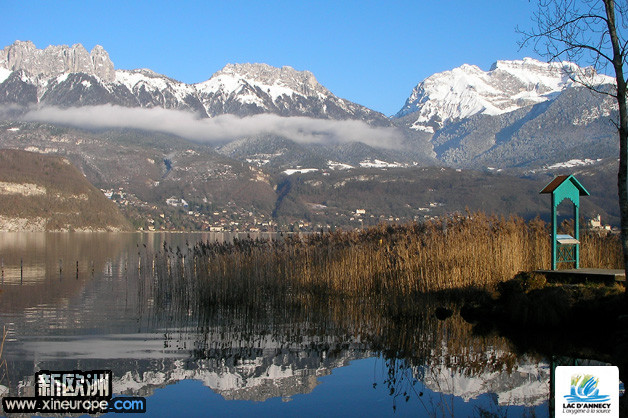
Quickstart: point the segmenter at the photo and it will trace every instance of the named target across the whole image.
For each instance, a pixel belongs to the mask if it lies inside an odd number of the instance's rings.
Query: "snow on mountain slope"
[[[261,113],[272,113],[284,116],[305,116],[314,118],[343,120],[350,119],[359,119],[376,126],[391,126],[391,123],[385,115],[336,96],[318,82],[310,71],[299,71],[287,66],[279,68],[259,63],[247,64],[229,64],[212,76],[209,80],[194,85],[208,115],[233,114],[240,116],[248,116]]]
[[[264,113],[271,113],[283,116],[305,116],[314,118],[339,120],[356,119],[377,126],[392,126],[391,122],[385,115],[336,96],[319,83],[310,71],[299,71],[287,66],[278,68],[265,64],[228,64],[205,82],[194,84],[186,84],[147,69],[125,70],[115,70],[107,52],[97,45],[89,54],[80,43],[70,47],[63,45],[37,49],[32,42],[17,42],[0,50],[0,98],[6,97],[3,102],[26,104],[45,104],[63,108],[106,103],[120,106],[152,108],[156,107],[192,111],[204,118],[227,114],[243,117]],[[23,82],[36,87],[37,95],[29,95],[27,99],[17,91],[23,87],[15,79],[10,83],[5,83],[16,70],[33,78]]]
[[[0,68],[0,83],[4,82],[7,78],[11,75],[12,71],[5,68]]]
[[[318,83],[313,74],[308,71],[300,72],[288,66],[278,68],[265,64],[250,64],[229,64],[212,76],[209,80],[195,85],[199,93],[208,95],[219,94],[227,95],[240,92],[247,86],[260,89],[271,97],[273,102],[281,96],[290,96],[299,95],[304,97],[315,96],[323,99],[331,94],[328,90]]]
[[[194,86],[178,81],[157,73],[149,69],[139,69],[135,70],[116,70],[116,83],[123,85],[135,96],[141,107],[162,107],[168,109],[172,109],[189,110],[198,113],[203,117],[207,116],[203,105],[200,101],[196,90]]]
[[[517,162],[532,164],[528,156],[551,141],[560,154],[551,160],[537,161],[543,165],[574,159],[608,157],[610,130],[603,122],[613,116],[614,108],[605,101],[593,100],[578,92],[565,70],[589,72],[597,83],[612,83],[613,79],[569,63],[548,64],[529,58],[517,61],[497,61],[488,72],[470,64],[432,75],[417,85],[405,105],[392,120],[380,113],[336,96],[317,81],[313,74],[286,66],[279,68],[264,64],[228,64],[206,81],[195,84],[186,84],[147,69],[115,70],[106,50],[98,46],[88,53],[80,44],[69,47],[63,45],[37,49],[33,42],[17,42],[0,50],[0,104],[45,108],[50,106],[65,109],[104,105],[127,108],[164,109],[191,112],[203,119],[227,115],[238,122],[240,130],[232,130],[233,122],[218,133],[227,132],[220,140],[235,140],[231,152],[243,160],[274,160],[258,157],[288,147],[290,158],[273,159],[285,169],[298,165],[325,168],[331,148],[305,148],[289,142],[296,139],[326,145],[343,143],[334,149],[335,161],[354,166],[378,160],[407,163],[437,159],[447,164],[467,167],[488,165],[502,169]],[[604,138],[605,145],[589,154],[588,138]],[[380,145],[384,148],[404,147],[397,155],[383,155],[371,145]],[[320,120],[343,121],[342,125],[330,127]],[[355,130],[355,121],[367,123],[369,129]],[[258,123],[257,115],[280,117]],[[289,139],[285,146],[275,147],[278,137]],[[372,127],[388,129],[384,135]],[[220,136],[212,129],[212,138]],[[570,141],[563,140],[569,131]]]
[[[466,64],[452,70],[432,75],[417,85],[403,107],[395,116],[399,118],[416,112],[416,117],[411,125],[412,129],[433,133],[450,121],[456,121],[476,114],[499,115],[548,100],[565,89],[575,85],[569,74],[580,73],[587,75],[587,80],[597,84],[613,83],[613,79],[607,76],[596,74],[590,69],[583,69],[572,63],[567,62],[557,63],[545,63],[527,57],[522,60],[508,61],[497,61],[487,73],[476,66]]]
[[[187,95],[195,93],[195,89],[191,86],[181,82],[171,79],[147,69],[139,69],[135,70],[116,70],[116,82],[123,84],[129,88],[132,91],[136,90],[142,86],[152,91],[171,89],[176,93],[178,97],[182,99]]]

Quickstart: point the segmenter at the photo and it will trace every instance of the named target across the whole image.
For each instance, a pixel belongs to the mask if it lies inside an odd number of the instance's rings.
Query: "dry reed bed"
[[[248,346],[259,347],[263,338],[269,334],[286,346],[303,340],[304,335],[338,336],[337,342],[352,341],[352,335],[387,359],[388,385],[393,392],[403,394],[413,385],[425,364],[437,368],[443,365],[470,375],[512,369],[518,362],[505,338],[495,336],[477,337],[472,334],[471,327],[457,314],[444,321],[437,321],[432,312],[442,303],[431,291],[473,288],[491,290],[497,283],[511,279],[518,271],[548,268],[550,263],[549,225],[537,219],[527,222],[517,217],[507,218],[474,213],[419,224],[381,225],[361,231],[340,231],[303,237],[290,236],[274,241],[237,240],[232,243],[203,243],[190,248],[173,250],[164,245],[164,251],[140,260],[141,265],[153,267],[142,269],[140,297],[150,297],[155,315],[203,329],[223,329],[251,342]],[[581,263],[583,267],[620,267],[621,251],[617,237],[582,232]],[[214,340],[198,341],[198,358],[212,357],[207,352],[215,348]]]
[[[512,278],[517,272],[550,267],[549,225],[538,219],[527,222],[518,217],[506,218],[475,213],[464,216],[459,215],[418,224],[382,225],[359,231],[342,231],[276,240],[237,240],[232,243],[201,243],[184,253],[165,250],[165,256],[158,262],[160,286],[169,288],[169,297],[196,292],[204,300],[236,305],[245,300],[252,303],[265,303],[272,299],[280,304],[322,295],[335,295],[368,298],[381,295],[407,295],[444,290],[474,288],[490,290],[499,282]],[[585,231],[581,235],[581,267],[621,268],[621,250],[618,237]]]

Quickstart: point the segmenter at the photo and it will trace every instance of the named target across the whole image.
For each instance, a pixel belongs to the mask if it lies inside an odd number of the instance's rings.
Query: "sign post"
[[[580,204],[579,200],[580,196],[590,196],[589,192],[580,183],[573,175],[560,175],[553,180],[539,193],[544,194],[551,194],[551,207],[552,227],[551,244],[551,269],[556,271],[558,262],[571,262],[575,263],[575,268],[579,269],[580,242],[579,239],[579,208]],[[564,199],[569,199],[574,205],[574,236],[563,234],[557,234],[557,208]]]

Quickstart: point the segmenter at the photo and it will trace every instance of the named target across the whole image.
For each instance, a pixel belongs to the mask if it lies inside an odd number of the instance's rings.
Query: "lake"
[[[145,397],[149,416],[296,416],[477,416],[489,414],[516,416],[549,416],[550,378],[549,360],[538,355],[519,353],[506,338],[494,334],[480,335],[456,314],[442,321],[434,318],[439,302],[419,299],[413,315],[402,315],[378,300],[345,300],[322,303],[316,300],[264,299],[241,305],[228,301],[217,304],[202,304],[191,295],[156,286],[156,276],[165,272],[155,266],[156,255],[166,247],[171,254],[187,254],[196,241],[231,240],[235,236],[223,233],[0,233],[0,325],[7,333],[2,355],[7,365],[0,370],[0,392],[14,396],[34,396],[35,373],[40,370],[112,370],[114,394]]]

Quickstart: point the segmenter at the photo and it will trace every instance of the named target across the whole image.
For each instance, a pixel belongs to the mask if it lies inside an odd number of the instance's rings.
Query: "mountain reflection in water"
[[[13,396],[33,396],[35,371],[112,369],[114,393],[147,396],[148,410],[176,393],[175,383],[194,380],[218,394],[221,399],[210,398],[197,386],[184,386],[192,391],[189,408],[219,408],[218,403],[227,400],[258,401],[221,406],[237,414],[268,413],[312,403],[340,412],[348,404],[360,404],[346,412],[357,415],[379,415],[383,414],[432,415],[503,413],[547,415],[549,391],[549,367],[543,359],[515,354],[506,339],[498,336],[476,336],[458,314],[439,322],[433,314],[439,304],[431,298],[393,301],[374,298],[346,298],[330,295],[306,295],[289,290],[275,295],[269,289],[250,287],[244,299],[207,299],[193,282],[195,265],[177,262],[193,255],[191,249],[195,242],[222,239],[210,234],[150,234],[74,233],[30,234],[0,233],[0,253],[3,269],[0,297],[0,322],[9,331],[1,357],[7,361],[8,375],[0,384]],[[319,416],[321,408],[308,413]]]

